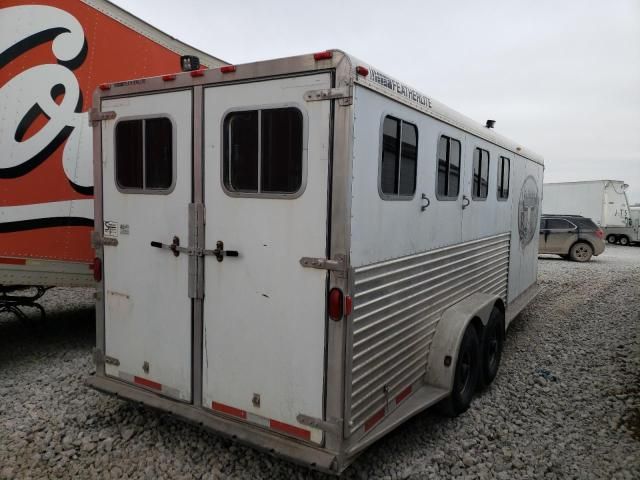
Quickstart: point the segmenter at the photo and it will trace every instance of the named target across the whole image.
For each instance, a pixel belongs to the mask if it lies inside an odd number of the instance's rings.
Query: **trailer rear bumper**
[[[284,458],[290,461],[306,467],[332,474],[339,474],[346,466],[337,453],[296,440],[250,424],[212,413],[204,408],[176,401],[156,394],[115,379],[99,375],[94,375],[86,378],[86,384],[96,390],[132,401],[142,403],[148,406],[177,416],[189,422],[208,429],[214,432],[251,446],[271,455]]]

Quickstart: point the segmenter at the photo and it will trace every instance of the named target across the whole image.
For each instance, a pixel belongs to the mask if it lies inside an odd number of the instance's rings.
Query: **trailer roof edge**
[[[466,116],[431,97],[417,90],[389,75],[379,70],[369,63],[360,60],[340,50],[336,50],[348,57],[354,67],[363,65],[368,71],[368,76],[356,75],[356,83],[366,87],[428,115],[512,152],[544,166],[544,158],[540,155],[510,139],[489,129],[480,123]],[[370,80],[375,76],[378,81]]]

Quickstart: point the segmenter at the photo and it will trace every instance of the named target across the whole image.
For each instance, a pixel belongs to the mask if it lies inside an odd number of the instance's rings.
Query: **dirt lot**
[[[470,410],[459,418],[446,420],[433,411],[424,412],[374,445],[345,472],[344,478],[466,478],[567,478],[640,479],[640,247],[608,246],[606,253],[586,264],[571,263],[549,255],[539,260],[539,278],[544,290],[509,329],[500,374],[490,389],[478,395]],[[7,314],[0,314],[0,478],[195,478],[254,479],[325,478],[319,474],[244,447],[165,415],[93,391],[84,386],[83,379],[93,371],[91,355],[94,339],[92,294],[89,290],[53,289],[45,295],[43,303],[50,315],[44,325],[25,326]]]

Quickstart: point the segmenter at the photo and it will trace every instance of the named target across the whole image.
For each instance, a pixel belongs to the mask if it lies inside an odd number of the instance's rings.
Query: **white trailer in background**
[[[506,328],[537,292],[538,231],[543,167],[542,158],[347,54],[335,50],[309,55],[103,85],[94,96],[94,145],[97,264],[102,275],[98,288],[96,374],[87,381],[97,389],[155,407],[286,458],[327,472],[340,473],[365,447],[423,409],[441,401],[453,415],[466,410],[478,384],[489,384],[497,372]]]
[[[611,227],[607,228],[607,239],[610,243],[614,243],[618,242],[622,245],[627,245],[640,243],[640,207],[634,206],[629,207],[630,214],[628,227]]]
[[[605,231],[606,239],[612,243],[619,241],[624,244],[628,244],[632,234],[632,228],[630,231],[630,210],[626,194],[627,184],[619,180],[595,180],[589,181],[545,183],[543,189],[542,214],[579,215],[590,218]]]

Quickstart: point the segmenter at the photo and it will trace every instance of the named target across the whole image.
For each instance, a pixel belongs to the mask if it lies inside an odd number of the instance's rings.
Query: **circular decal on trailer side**
[[[539,194],[537,185],[534,177],[530,175],[525,180],[522,187],[518,207],[518,225],[520,241],[523,248],[530,243],[538,229],[539,205]]]

